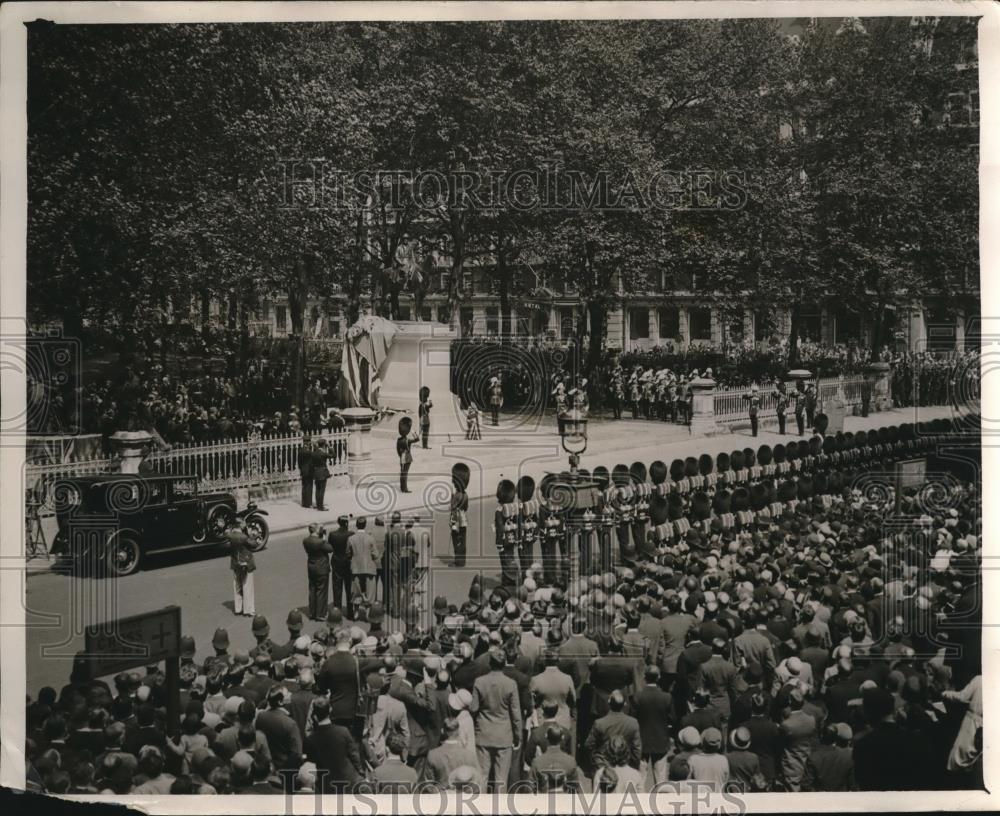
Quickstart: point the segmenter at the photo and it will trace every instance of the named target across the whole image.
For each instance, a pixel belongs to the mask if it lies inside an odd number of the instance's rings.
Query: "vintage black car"
[[[252,504],[238,512],[236,498],[229,492],[199,493],[196,475],[176,475],[112,474],[61,479],[52,486],[58,530],[53,543],[53,552],[68,557],[81,572],[96,568],[114,576],[126,576],[138,571],[148,555],[159,552],[210,547],[225,548],[225,532],[235,520],[241,520],[257,534],[251,537],[255,548],[261,549],[267,542],[269,529],[264,517],[267,513]]]

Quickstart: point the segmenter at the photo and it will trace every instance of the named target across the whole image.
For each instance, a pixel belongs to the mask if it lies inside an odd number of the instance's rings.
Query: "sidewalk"
[[[372,432],[372,462],[367,474],[354,486],[326,491],[326,513],[303,507],[293,500],[262,502],[260,506],[267,511],[272,536],[303,529],[313,522],[322,522],[329,529],[340,514],[379,515],[396,511],[405,515],[447,510],[451,498],[451,466],[460,460],[469,465],[471,476],[468,492],[470,500],[494,497],[498,481],[505,478],[515,481],[527,474],[538,482],[547,472],[565,470],[567,455],[562,449],[552,417],[530,425],[505,419],[498,428],[484,427],[482,441],[431,436],[429,449],[413,446],[414,461],[409,476],[410,493],[401,493],[398,488],[399,469],[395,449],[395,433]],[[686,427],[658,421],[597,419],[591,422],[589,447],[581,458],[581,466],[590,470],[601,464],[611,470],[614,465],[661,460],[669,464],[672,459],[774,444],[799,437],[778,435],[775,428],[762,428],[755,440],[747,430],[709,436],[691,435]],[[921,421],[951,416],[953,412],[949,406],[897,409],[872,414],[867,417],[845,417],[844,430],[852,432],[917,421],[918,416]],[[28,561],[28,573],[50,571],[53,562],[36,557]],[[54,532],[54,519],[44,521],[49,542]],[[789,426],[794,429],[794,418],[790,417]]]

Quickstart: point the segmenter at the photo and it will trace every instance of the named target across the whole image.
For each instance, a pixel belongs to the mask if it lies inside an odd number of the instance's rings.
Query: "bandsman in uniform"
[[[495,541],[501,564],[501,585],[508,587],[515,587],[521,582],[517,559],[519,506],[516,497],[516,486],[511,480],[504,479],[498,484],[497,493],[498,504],[494,517]]]
[[[560,558],[564,546],[563,521],[556,507],[551,504],[549,492],[552,482],[552,478],[546,477],[540,487],[542,495],[539,508],[539,520],[541,535],[542,565],[545,582],[549,584],[559,584],[565,567]]]
[[[633,504],[634,508],[631,529],[632,554],[645,543],[646,531],[649,518],[649,501],[653,490],[647,480],[647,471],[645,465],[641,462],[635,462],[630,469],[631,487],[634,497]]]
[[[628,558],[632,550],[631,541],[631,526],[634,519],[634,492],[630,482],[629,470],[623,463],[615,466],[612,472],[612,482],[616,488],[615,505],[618,524],[617,532],[620,559]]]
[[[538,525],[539,503],[534,497],[535,491],[535,481],[529,476],[522,476],[517,483],[517,496],[519,503],[518,528],[518,556],[520,564],[520,574],[522,582],[527,576],[527,570],[534,561],[535,541],[538,535]]]

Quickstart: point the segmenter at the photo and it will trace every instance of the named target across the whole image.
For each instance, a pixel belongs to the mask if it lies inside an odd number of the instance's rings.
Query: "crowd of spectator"
[[[550,578],[540,562],[526,566],[521,584],[486,590],[477,579],[463,598],[437,597],[425,619],[390,620],[378,601],[353,621],[331,606],[325,624],[306,634],[301,610],[289,611],[286,634],[272,640],[269,622],[258,615],[251,624],[257,646],[249,652],[231,649],[227,630],[219,629],[199,661],[193,638],[182,641],[180,721],[167,722],[163,666],[121,674],[110,683],[90,678],[82,660],[63,689],[43,688],[27,703],[27,779],[35,790],[92,794],[237,793],[410,791],[422,784],[442,789],[540,791],[690,790],[694,785],[736,791],[825,791],[977,788],[982,786],[982,692],[980,672],[981,496],[978,484],[955,477],[929,493],[922,484],[906,487],[897,502],[893,487],[871,491],[830,477],[825,488],[766,513],[698,519],[689,495],[679,494],[687,522],[616,555],[612,571],[596,566],[577,579]]]
[[[243,375],[233,377],[214,375],[183,376],[167,374],[158,364],[141,373],[129,367],[119,379],[88,383],[81,388],[79,396],[84,433],[98,433],[107,436],[122,428],[124,410],[134,414],[137,425],[155,430],[167,444],[181,444],[246,438],[254,428],[265,434],[311,432],[340,427],[340,421],[330,410],[335,402],[336,374],[311,377],[304,391],[304,403],[300,406],[289,401],[289,373],[287,368],[276,368],[251,361]]]

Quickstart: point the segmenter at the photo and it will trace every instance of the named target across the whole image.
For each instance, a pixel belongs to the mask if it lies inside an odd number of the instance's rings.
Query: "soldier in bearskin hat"
[[[428,449],[428,443],[430,427],[430,413],[433,403],[430,398],[430,389],[426,386],[422,386],[419,391],[419,400],[418,413],[422,448]]]
[[[625,557],[631,552],[631,525],[634,519],[634,492],[632,488],[630,475],[628,467],[623,464],[618,464],[612,470],[612,482],[617,489],[615,503],[618,524],[617,533],[619,548],[619,557]]]
[[[405,493],[411,492],[408,488],[407,481],[409,469],[412,463],[412,456],[411,449],[412,443],[419,439],[419,434],[415,432],[411,433],[413,423],[411,417],[403,415],[398,424],[398,438],[396,444],[396,448],[400,461],[400,492]]]
[[[455,556],[454,567],[464,567],[466,561],[467,541],[467,515],[469,503],[467,490],[471,473],[467,464],[457,462],[452,468],[453,493],[450,505],[450,526],[453,549]]]
[[[517,497],[519,502],[518,531],[518,554],[522,581],[527,575],[527,571],[534,559],[535,542],[538,535],[538,525],[539,503],[534,497],[535,489],[534,479],[526,475],[520,478],[516,486]]]
[[[516,496],[516,485],[508,479],[502,479],[498,485],[497,492],[498,505],[495,514],[494,526],[496,547],[500,556],[502,585],[510,587],[516,586],[520,581],[517,559],[518,519],[519,508]]]

